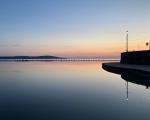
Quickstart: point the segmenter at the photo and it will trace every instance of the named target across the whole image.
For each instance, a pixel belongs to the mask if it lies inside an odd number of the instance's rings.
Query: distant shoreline
[[[37,59],[65,59],[65,58],[53,56],[0,56],[0,60],[24,60]]]
[[[0,62],[4,61],[11,62],[11,61],[18,62],[22,62],[35,61],[48,61],[46,62],[51,61],[69,61],[67,62],[72,61],[113,61],[111,62],[116,61],[114,62],[119,61],[121,60],[117,59],[66,59],[68,58],[64,59],[59,59],[61,58],[57,59],[0,59]]]
[[[62,57],[50,56],[0,56],[0,61],[118,61],[121,59],[111,58],[66,58]]]

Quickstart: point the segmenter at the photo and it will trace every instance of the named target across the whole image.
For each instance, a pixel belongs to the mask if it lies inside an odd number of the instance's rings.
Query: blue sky
[[[124,49],[124,43],[125,31],[128,29],[131,35],[130,36],[131,41],[130,46],[131,49],[144,49],[145,40],[146,42],[150,37],[149,33],[150,23],[149,11],[150,12],[150,0],[0,0],[0,55],[37,55],[46,54],[64,56],[99,56],[103,55],[109,56],[110,55],[118,56],[120,51]]]

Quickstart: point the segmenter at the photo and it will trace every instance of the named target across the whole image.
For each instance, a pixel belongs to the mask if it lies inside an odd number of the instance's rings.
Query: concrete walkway
[[[138,65],[126,64],[122,64],[118,62],[119,63],[114,62],[116,63],[103,63],[102,66],[104,67],[116,69],[120,70],[118,69],[123,70],[131,70],[135,71],[144,72],[150,74],[150,65]]]

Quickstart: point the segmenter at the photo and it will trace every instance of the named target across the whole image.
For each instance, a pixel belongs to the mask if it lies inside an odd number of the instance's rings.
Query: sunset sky
[[[125,51],[125,31],[129,29],[129,50],[138,50],[147,49],[145,43],[150,40],[150,0],[0,0],[0,55],[45,55],[66,56],[70,57],[77,56],[119,56],[119,53]]]

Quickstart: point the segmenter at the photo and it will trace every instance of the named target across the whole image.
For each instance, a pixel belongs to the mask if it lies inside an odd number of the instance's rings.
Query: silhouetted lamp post
[[[126,32],[126,52],[128,52],[128,29]]]
[[[150,43],[150,42],[146,42],[146,46],[148,46],[150,51]]]

